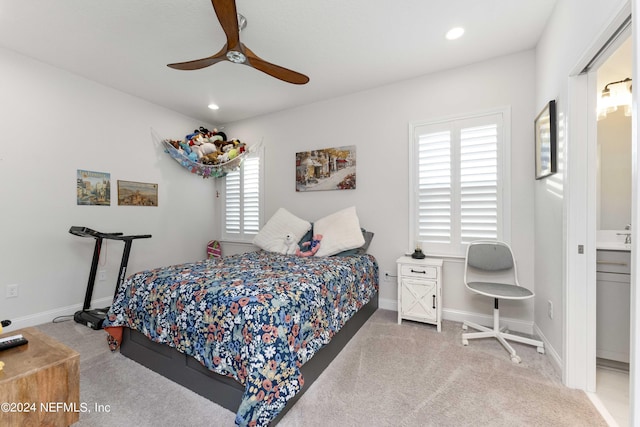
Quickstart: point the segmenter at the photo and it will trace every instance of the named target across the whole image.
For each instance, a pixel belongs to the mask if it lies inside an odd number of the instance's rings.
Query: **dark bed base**
[[[180,352],[169,346],[150,341],[146,336],[134,330],[124,328],[122,341],[120,349],[121,354],[178,383],[235,413],[239,406],[245,388],[232,378],[217,374],[205,368],[195,359]],[[354,315],[347,323],[332,339],[329,344],[321,349],[306,363],[300,368],[304,378],[304,386],[298,394],[290,400],[278,416],[272,421],[271,425],[277,424],[284,415],[304,393],[368,319],[378,309],[378,293],[372,300]]]

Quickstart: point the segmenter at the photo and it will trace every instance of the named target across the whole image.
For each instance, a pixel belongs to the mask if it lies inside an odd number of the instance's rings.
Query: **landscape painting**
[[[351,190],[356,188],[356,146],[342,146],[340,147],[328,148],[296,153],[296,192],[330,190]]]
[[[125,206],[158,206],[158,184],[118,180],[118,205]]]

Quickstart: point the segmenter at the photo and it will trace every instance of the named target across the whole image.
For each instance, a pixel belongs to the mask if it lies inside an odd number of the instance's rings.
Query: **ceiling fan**
[[[192,70],[201,69],[223,61],[229,61],[234,63],[247,65],[283,81],[295,84],[305,84],[310,80],[307,76],[283,67],[268,62],[260,58],[240,41],[240,26],[236,7],[235,0],[212,0],[212,4],[219,21],[226,35],[227,41],[223,48],[217,53],[209,57],[191,61],[179,63],[168,64],[168,67],[180,70]],[[242,16],[242,28],[247,23]]]

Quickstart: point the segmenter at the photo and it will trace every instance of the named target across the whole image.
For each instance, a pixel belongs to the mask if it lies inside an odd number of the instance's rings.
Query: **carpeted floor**
[[[471,341],[467,348],[461,345],[461,324],[444,321],[442,333],[437,333],[434,326],[411,322],[397,325],[395,311],[378,310],[282,420],[280,426],[478,426],[607,426],[584,392],[567,388],[562,385],[547,356],[539,355],[533,347],[513,344],[523,363],[515,366],[497,341],[490,339]],[[134,425],[138,427],[181,426],[233,426],[235,414],[168,380],[117,353],[108,351],[105,332],[92,330],[71,321],[42,325],[38,328],[79,352],[81,356],[81,402],[87,403],[89,408],[102,407],[106,411],[82,413],[77,426],[113,426]]]

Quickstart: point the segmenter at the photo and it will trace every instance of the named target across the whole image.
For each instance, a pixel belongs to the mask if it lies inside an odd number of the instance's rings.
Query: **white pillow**
[[[350,207],[327,216],[314,222],[313,229],[313,235],[322,235],[319,249],[314,256],[330,256],[346,250],[357,248],[362,246],[365,242],[357,215],[355,207]]]
[[[280,208],[269,220],[262,228],[253,240],[253,244],[267,251],[276,252],[284,254],[290,253],[295,253],[295,244],[304,236],[307,231],[311,229],[311,223],[305,220],[299,218],[289,212],[285,208]],[[290,236],[288,242],[286,236]]]

